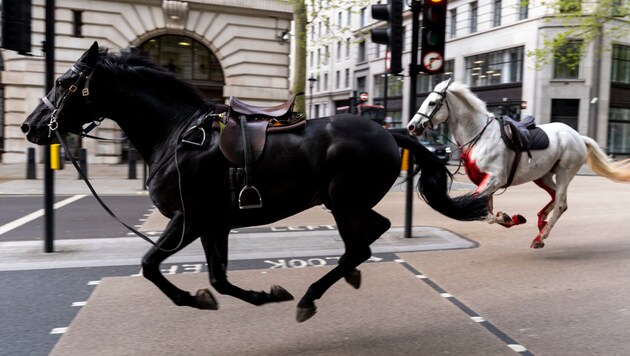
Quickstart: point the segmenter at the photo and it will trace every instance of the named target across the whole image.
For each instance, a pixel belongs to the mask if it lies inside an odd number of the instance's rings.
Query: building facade
[[[223,102],[231,96],[237,96],[251,104],[270,105],[281,103],[289,96],[290,48],[286,35],[290,31],[294,8],[286,1],[270,0],[194,0],[186,1],[154,0],[56,0],[55,76],[63,74],[95,40],[112,51],[138,50],[180,77],[198,87],[206,99]],[[25,139],[19,128],[24,119],[38,104],[44,93],[44,59],[40,44],[44,40],[45,0],[32,0],[32,52],[29,57],[4,49],[0,51],[0,89],[3,93],[0,105],[0,158],[3,163],[26,162],[26,147],[33,147]],[[124,144],[84,140],[73,144],[87,148],[89,161],[95,163],[120,163],[127,148]],[[94,135],[111,138],[121,138],[122,133],[114,122],[106,119]]]
[[[492,112],[517,116],[522,114],[535,115],[538,123],[565,122],[583,134],[593,137],[613,156],[630,156],[630,24],[626,16],[606,25],[602,35],[588,45],[576,68],[554,61],[537,69],[530,52],[541,47],[545,38],[550,38],[567,29],[568,24],[562,19],[562,13],[539,0],[523,2],[519,0],[450,0],[448,4],[445,59],[445,74],[438,75],[419,74],[417,88],[417,107],[439,81],[449,78],[467,84],[487,105]],[[312,104],[316,116],[335,114],[335,108],[346,103],[353,90],[370,92],[370,103],[386,105],[388,120],[392,126],[404,126],[413,113],[408,110],[409,77],[408,64],[410,60],[411,34],[410,9],[405,5],[405,34],[402,76],[386,76],[386,46],[371,43],[369,30],[380,24],[371,19],[370,3],[361,8],[328,8],[325,16],[317,15],[309,29],[308,72],[316,80],[312,94],[307,102]],[[627,28],[627,36],[619,37],[610,35],[612,27]],[[576,44],[584,39],[574,38]]]

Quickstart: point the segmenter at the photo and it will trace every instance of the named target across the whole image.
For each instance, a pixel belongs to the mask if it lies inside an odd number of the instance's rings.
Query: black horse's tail
[[[418,166],[414,172],[414,175],[420,171],[421,173],[417,188],[424,200],[435,210],[446,216],[457,220],[466,221],[479,220],[485,218],[488,213],[488,197],[469,194],[453,198],[448,196],[448,186],[452,176],[442,161],[416,140],[416,138],[405,134],[391,132],[399,147],[406,149],[413,155],[415,162]]]

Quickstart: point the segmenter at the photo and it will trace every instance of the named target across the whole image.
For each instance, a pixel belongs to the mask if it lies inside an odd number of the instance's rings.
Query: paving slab
[[[364,284],[361,289],[355,290],[344,282],[335,284],[318,303],[318,312],[313,318],[303,323],[295,322],[296,301],[255,307],[227,296],[218,296],[220,311],[204,311],[175,306],[154,286],[140,277],[116,277],[103,279],[54,349],[51,355],[271,355],[434,355],[442,354],[469,355],[514,355],[512,350],[431,289],[398,263],[392,262],[362,266]],[[280,284],[297,296],[305,292],[309,284],[328,271],[328,267],[293,270],[255,270],[230,272],[231,282],[256,290],[267,289],[273,284]],[[207,276],[203,274],[171,275],[170,280],[188,291],[207,286]]]

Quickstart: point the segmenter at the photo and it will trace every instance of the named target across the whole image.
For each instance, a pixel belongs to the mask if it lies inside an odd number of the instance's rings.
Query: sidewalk
[[[125,164],[90,164],[88,168],[88,178],[99,195],[149,194],[143,187],[144,167],[141,163],[136,166],[136,179],[128,179],[129,166]],[[44,194],[44,173],[42,164],[37,165],[36,179],[26,179],[26,164],[6,164],[0,163],[0,195],[31,195]],[[91,194],[85,183],[79,177],[78,173],[70,162],[66,162],[64,169],[54,171],[54,194],[59,195]]]

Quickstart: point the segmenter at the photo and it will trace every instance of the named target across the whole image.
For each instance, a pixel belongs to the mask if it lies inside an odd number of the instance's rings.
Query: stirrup
[[[254,209],[262,207],[262,198],[257,188],[251,185],[247,185],[242,188],[239,194],[238,202],[239,204],[239,209],[243,210],[248,209]],[[247,201],[247,204],[243,204],[244,201]],[[255,202],[257,199],[257,203]]]

